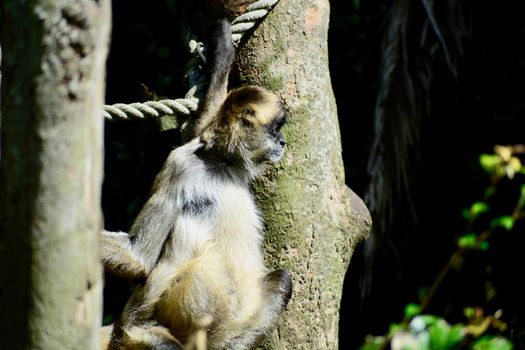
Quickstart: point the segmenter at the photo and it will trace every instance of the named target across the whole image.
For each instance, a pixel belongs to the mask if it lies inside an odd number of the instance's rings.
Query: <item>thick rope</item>
[[[167,115],[176,115],[180,114],[187,115],[197,110],[198,98],[191,97],[187,98],[174,100],[166,99],[158,101],[149,101],[142,103],[123,104],[119,103],[111,105],[105,105],[103,114],[105,118],[110,120],[117,119],[142,119],[146,117],[157,117]]]
[[[207,84],[207,80],[205,76],[201,74],[203,65],[206,61],[204,54],[204,44],[191,40],[189,44],[190,53],[192,57],[185,68],[185,76],[189,84],[190,88],[188,92],[184,98],[174,100],[168,99],[138,103],[125,104],[119,103],[111,105],[104,105],[103,117],[109,120],[118,120],[141,119],[152,117],[169,116],[188,116],[197,110],[200,96],[204,94]],[[256,23],[267,15],[279,0],[260,0],[255,2],[248,7],[247,12],[234,19],[231,26],[233,43],[236,47],[239,42],[247,31],[254,27]]]
[[[237,45],[245,33],[249,30],[255,25],[257,21],[265,17],[277,3],[280,0],[260,0],[255,2],[249,6],[247,12],[239,16],[232,21],[231,31],[232,29],[232,38],[235,46]]]

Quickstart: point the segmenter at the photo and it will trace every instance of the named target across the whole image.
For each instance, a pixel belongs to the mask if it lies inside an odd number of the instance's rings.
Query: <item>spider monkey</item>
[[[128,301],[120,319],[113,326],[103,328],[103,349],[180,349],[195,329],[198,321],[206,316],[211,316],[213,321],[207,329],[209,350],[229,349],[240,350],[249,348],[263,335],[271,330],[291,297],[292,280],[285,270],[268,271],[264,263],[262,250],[263,228],[261,217],[249,187],[251,181],[260,174],[266,164],[282,158],[285,142],[280,130],[286,121],[280,98],[259,86],[247,86],[227,91],[228,77],[235,53],[229,23],[223,20],[218,23],[212,39],[212,58],[210,66],[210,84],[197,113],[197,122],[192,126],[194,138],[171,152],[153,184],[150,197],[134,222],[129,233],[102,231],[102,259],[106,271],[139,283]]]

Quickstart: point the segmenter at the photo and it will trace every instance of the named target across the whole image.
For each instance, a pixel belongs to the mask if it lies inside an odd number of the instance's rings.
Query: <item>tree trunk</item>
[[[104,77],[110,21],[110,0],[38,0],[32,1],[2,0],[0,4],[3,59],[0,191],[0,309],[1,349],[98,349],[101,308],[102,275],[98,255],[98,233],[101,226],[100,191],[102,178],[103,134],[102,108],[104,89]]]
[[[271,338],[263,345],[263,349],[338,349],[339,310],[344,278],[355,245],[368,235],[371,221],[366,205],[345,184],[336,104],[332,91],[328,65],[327,36],[329,13],[329,0],[281,0],[253,33],[247,33],[237,57],[237,71],[242,84],[257,84],[268,88],[281,96],[289,116],[289,124],[282,129],[288,144],[284,158],[255,185],[255,192],[265,220],[267,262],[274,268],[284,268],[291,272],[294,283],[294,294],[278,328]],[[223,1],[227,15],[230,20],[246,9],[246,3],[238,0]],[[207,9],[200,17],[209,22],[222,11],[215,1],[206,1]]]

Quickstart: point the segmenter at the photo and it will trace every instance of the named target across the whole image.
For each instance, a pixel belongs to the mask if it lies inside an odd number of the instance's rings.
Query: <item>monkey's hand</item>
[[[146,269],[140,258],[133,253],[130,237],[127,233],[121,232],[117,232],[101,231],[101,258],[105,271],[134,282],[141,282],[145,280],[147,276]]]

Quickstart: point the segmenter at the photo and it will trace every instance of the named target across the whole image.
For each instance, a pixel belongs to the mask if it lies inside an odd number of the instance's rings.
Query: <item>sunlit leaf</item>
[[[505,322],[498,319],[495,319],[492,324],[492,326],[496,329],[501,332],[505,332],[507,330],[508,326],[509,325]]]
[[[431,326],[432,325],[440,319],[436,316],[432,315],[422,315],[418,316],[420,318],[424,321],[427,326]]]
[[[440,321],[435,322],[433,326],[429,329],[431,349],[446,349],[446,347],[450,330],[450,325],[443,320],[438,320]]]
[[[493,174],[496,172],[496,168],[501,164],[502,160],[500,156],[492,154],[481,154],[479,160],[480,164],[486,173]]]
[[[465,336],[464,327],[462,324],[454,324],[456,325],[452,325],[448,336],[447,344],[446,348],[449,349],[453,349],[462,341]]]
[[[522,167],[520,159],[516,157],[511,157],[509,161],[507,162],[505,166],[505,170],[506,174],[509,179],[513,179],[514,175],[520,171]]]
[[[410,318],[411,318],[419,314],[420,310],[420,305],[414,303],[410,303],[406,305],[404,309],[404,313],[405,317]]]
[[[509,340],[502,337],[496,336],[491,336],[487,335],[482,337],[475,341],[472,345],[472,350],[513,350],[513,344]]]
[[[463,210],[463,217],[467,220],[471,221],[475,220],[478,216],[489,211],[490,208],[488,204],[484,202],[479,201],[474,203],[473,203],[470,208],[466,209]]]
[[[464,316],[468,319],[470,319],[474,317],[476,312],[476,309],[472,307],[465,307],[463,310],[463,312]]]
[[[477,216],[488,211],[490,207],[489,206],[487,203],[477,201],[479,202],[476,202],[472,205],[470,210],[473,215]]]
[[[513,152],[513,148],[510,146],[508,146],[496,145],[494,148],[495,153],[505,161],[508,161],[511,157]]]
[[[466,248],[473,249],[477,247],[477,242],[478,238],[476,233],[468,233],[464,235],[463,235],[458,238],[458,247],[461,248]]]
[[[514,220],[512,216],[501,216],[503,217],[496,218],[491,221],[490,226],[493,229],[497,227],[502,227],[506,229],[508,231],[512,230],[514,224]]]
[[[389,335],[392,335],[399,331],[403,329],[403,327],[398,323],[393,323],[389,325]]]
[[[431,350],[430,337],[429,333],[425,331],[418,334],[417,333],[418,346],[417,350]]]
[[[476,319],[476,323],[472,323],[470,324],[465,327],[465,332],[470,335],[471,335],[476,338],[481,336],[482,335],[488,330],[491,325],[492,321],[492,317],[482,317],[484,318]]]

